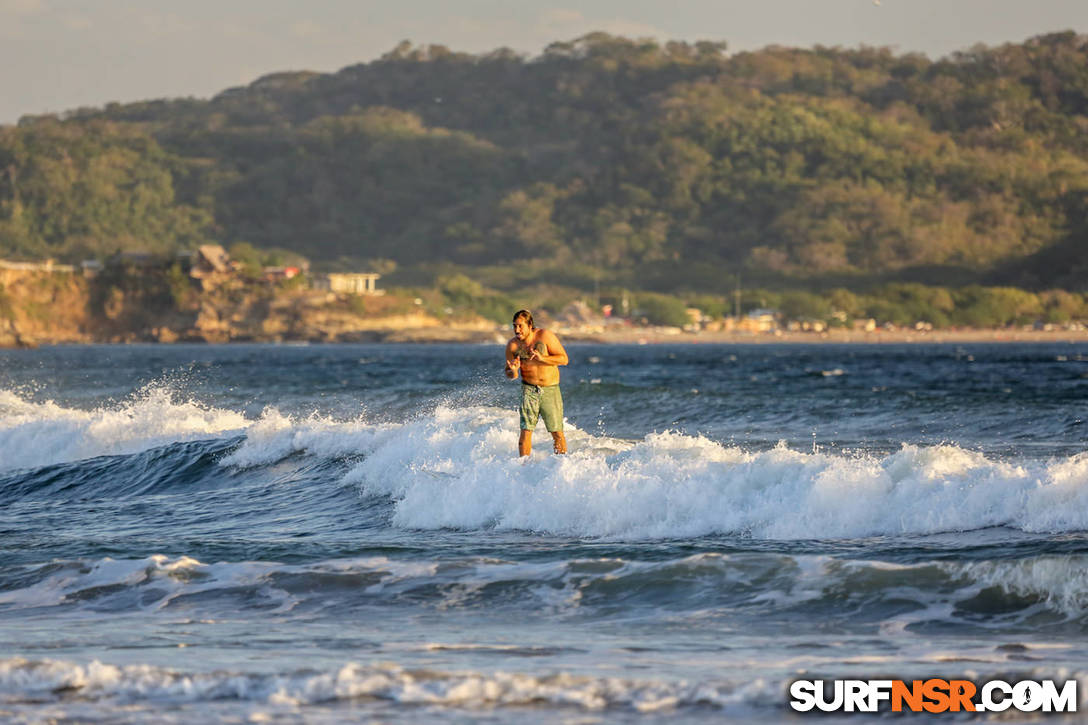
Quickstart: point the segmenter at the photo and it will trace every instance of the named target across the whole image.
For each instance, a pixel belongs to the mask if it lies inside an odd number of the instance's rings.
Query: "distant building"
[[[327,290],[333,292],[360,295],[375,295],[384,294],[384,290],[377,290],[376,283],[382,275],[375,273],[330,273],[319,277],[315,281],[315,288]]]
[[[265,267],[263,270],[264,279],[268,282],[273,283],[292,279],[300,274],[302,270],[298,267],[294,266],[277,266],[275,267]]]
[[[741,329],[753,332],[771,332],[777,329],[777,314],[774,310],[762,308],[758,308],[749,312],[743,319],[738,326]]]
[[[88,259],[81,262],[82,273],[85,278],[93,278],[100,274],[104,267],[102,263],[95,259]]]
[[[793,332],[813,332],[820,333],[826,330],[827,326],[825,321],[813,318],[803,318],[805,319],[792,320],[787,323],[786,330]]]
[[[703,313],[701,309],[694,307],[687,307],[685,311],[688,321],[683,327],[684,331],[695,332],[705,328],[706,323],[710,322],[710,318]]]
[[[221,273],[229,273],[230,269],[230,258],[228,254],[221,245],[208,244],[199,246],[193,258],[193,265],[194,269],[200,268],[208,272]]]
[[[75,271],[75,267],[72,265],[55,263],[53,259],[48,259],[41,263],[33,262],[11,262],[4,260],[0,260],[0,269],[16,271],[27,271],[51,273],[71,273]]]
[[[192,278],[199,281],[203,289],[210,289],[233,275],[233,268],[230,261],[230,257],[221,245],[208,244],[200,246],[192,256],[189,273]]]

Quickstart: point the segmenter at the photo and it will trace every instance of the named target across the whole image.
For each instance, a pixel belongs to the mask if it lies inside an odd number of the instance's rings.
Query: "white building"
[[[315,281],[315,288],[327,290],[333,292],[360,295],[376,295],[383,294],[384,290],[377,290],[376,283],[381,275],[374,273],[330,273],[319,277]]]

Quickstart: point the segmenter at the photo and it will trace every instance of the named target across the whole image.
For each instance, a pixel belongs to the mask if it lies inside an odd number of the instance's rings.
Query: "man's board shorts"
[[[536,427],[539,417],[543,417],[546,428],[549,432],[563,432],[563,404],[559,385],[543,386],[522,383],[522,396],[520,410],[520,426],[522,430],[532,430]]]

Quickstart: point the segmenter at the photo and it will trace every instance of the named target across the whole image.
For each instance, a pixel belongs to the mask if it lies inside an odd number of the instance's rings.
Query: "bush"
[[[1049,323],[1065,323],[1075,319],[1080,319],[1088,316],[1084,299],[1080,295],[1060,290],[1051,290],[1040,294],[1040,300],[1044,307],[1043,312],[1043,320]]]
[[[635,301],[636,315],[645,318],[650,324],[682,327],[688,323],[689,319],[686,311],[687,305],[678,298],[668,295],[644,292],[636,295]]]
[[[368,312],[366,297],[352,294],[347,297],[347,309],[353,314],[360,316],[366,316]]]
[[[261,278],[263,273],[262,252],[248,242],[238,241],[231,245],[228,250],[231,260],[241,264],[241,275],[253,280]]]
[[[168,269],[165,276],[168,290],[174,309],[180,311],[188,309],[193,306],[197,294],[188,275],[182,269],[179,263],[174,263]]]
[[[506,322],[517,308],[514,302],[506,295],[486,289],[478,282],[462,274],[456,274],[438,277],[437,286],[451,308],[455,311],[473,313],[497,322]]]
[[[995,327],[1032,322],[1040,318],[1043,310],[1038,297],[1032,293],[1014,288],[1002,287],[987,288],[976,286],[972,286],[959,291],[956,296],[956,307],[952,316],[957,323],[975,327]]]
[[[732,307],[732,302],[721,296],[707,295],[695,295],[687,298],[687,302],[689,306],[697,308],[704,314],[712,318],[721,318],[731,313]]]
[[[826,320],[830,318],[831,314],[830,306],[827,300],[817,295],[805,292],[787,292],[782,297],[779,310],[786,320],[796,320],[809,319]]]
[[[828,302],[833,316],[840,313],[848,320],[859,317],[864,314],[864,302],[859,296],[843,288],[839,288],[831,291],[828,297]]]

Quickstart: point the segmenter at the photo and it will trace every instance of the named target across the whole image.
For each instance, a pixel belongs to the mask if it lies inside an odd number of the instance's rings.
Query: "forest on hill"
[[[209,99],[156,100],[24,118],[15,126],[0,126],[0,258],[75,261],[135,249],[165,253],[210,241],[301,253],[319,269],[374,269],[403,284],[424,284],[460,271],[506,291],[545,280],[582,289],[610,285],[669,292],[688,290],[725,295],[738,284],[819,292],[841,287],[860,293],[886,284],[1005,285],[1031,290],[1088,291],[1088,37],[1065,31],[997,47],[980,46],[936,60],[883,48],[782,48],[729,54],[724,43],[635,40],[598,33],[552,45],[532,59],[504,48],[478,56],[404,42],[379,59],[330,73],[277,73]]]

